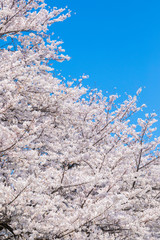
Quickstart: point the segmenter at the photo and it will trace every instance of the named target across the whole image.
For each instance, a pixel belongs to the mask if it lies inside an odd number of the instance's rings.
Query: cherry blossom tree
[[[146,114],[144,119],[138,118],[136,122],[131,121],[132,115],[142,110],[144,106],[137,106],[137,99],[141,89],[133,97],[129,96],[122,102],[117,95],[103,96],[101,91],[87,89],[83,86],[81,77],[78,81],[63,81],[54,75],[54,61],[60,61],[69,60],[61,46],[62,42],[54,40],[48,31],[50,24],[64,20],[71,15],[67,9],[48,8],[43,0],[0,0],[0,170],[0,239],[48,240],[52,239],[77,240],[90,239],[101,240],[105,239],[152,240],[160,238],[160,166],[159,161],[160,155],[159,151],[160,137],[156,138],[154,134],[155,129],[153,125],[156,121],[156,114]]]

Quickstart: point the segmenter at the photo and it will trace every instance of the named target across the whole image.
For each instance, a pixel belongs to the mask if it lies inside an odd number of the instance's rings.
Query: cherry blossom
[[[69,80],[63,81],[54,74],[54,61],[59,62],[70,59],[65,53],[62,47],[62,42],[54,39],[48,32],[50,25],[70,17],[70,11],[66,9],[60,9],[54,8],[50,10],[43,0],[0,0],[0,122],[0,180],[1,184],[0,191],[0,239],[48,240],[52,239],[77,240],[89,239],[93,240],[112,239],[144,240],[159,239],[160,235],[160,166],[159,161],[160,155],[159,150],[160,138],[154,135],[155,130],[156,114],[146,114],[143,119],[132,120],[132,116],[143,109],[146,105],[138,106],[137,102],[141,89],[133,96],[128,96],[123,102],[117,94],[109,96],[103,96],[102,92],[84,87],[82,79],[89,77],[84,75],[78,80]]]

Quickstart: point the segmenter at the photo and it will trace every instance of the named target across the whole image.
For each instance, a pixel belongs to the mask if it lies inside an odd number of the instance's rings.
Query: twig
[[[5,205],[7,205],[7,206],[12,204],[21,194],[31,183],[28,184],[17,194],[15,198]]]

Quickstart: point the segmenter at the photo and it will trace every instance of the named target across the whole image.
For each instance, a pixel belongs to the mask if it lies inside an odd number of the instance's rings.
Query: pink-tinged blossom
[[[61,46],[62,42],[54,40],[48,33],[49,26],[56,22],[65,20],[70,14],[69,10],[55,8],[49,11],[43,0],[0,0],[0,35],[1,39],[0,64],[0,181],[0,239],[47,240],[55,239],[70,240],[102,239],[154,240],[159,238],[160,220],[159,214],[160,210],[160,176],[159,151],[160,137],[154,137],[156,114],[147,114],[144,119],[138,118],[137,123],[130,121],[131,116],[145,107],[145,105],[137,106],[137,97],[142,89],[138,90],[135,96],[129,96],[123,103],[117,94],[112,96],[104,97],[101,91],[84,88],[81,80],[89,77],[83,74],[79,80],[66,81],[60,79],[61,75],[55,75],[54,61],[62,62],[69,59]]]

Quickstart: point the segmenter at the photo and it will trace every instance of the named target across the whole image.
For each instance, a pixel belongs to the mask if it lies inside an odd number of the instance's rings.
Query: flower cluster
[[[48,10],[43,0],[0,0],[0,121],[0,239],[51,240],[49,239],[80,240],[124,239],[151,240],[158,239],[160,235],[159,229],[160,225],[160,166],[159,161],[160,155],[159,150],[160,138],[154,138],[154,133],[156,129],[152,127],[156,120],[156,114],[146,114],[145,119],[138,119],[136,124],[129,120],[132,115],[143,109],[144,105],[137,107],[137,98],[142,89],[139,89],[134,97],[129,96],[121,105],[117,94],[105,98],[100,92],[83,87],[81,81],[63,82],[53,75],[53,61],[69,60],[68,56],[62,54],[63,50],[61,46],[62,42],[54,40],[47,33],[48,27],[55,22],[62,21],[71,15],[66,9],[58,9]]]

